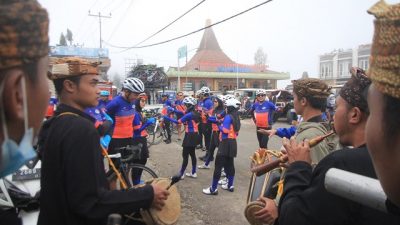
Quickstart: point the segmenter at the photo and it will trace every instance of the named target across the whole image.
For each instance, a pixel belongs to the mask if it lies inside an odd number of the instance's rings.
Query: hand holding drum
[[[277,160],[261,165],[255,166],[251,168],[251,172],[256,173],[257,177],[258,176],[262,175],[280,166],[281,163],[286,163],[288,160],[288,155],[284,155]],[[318,136],[310,140],[309,143],[310,148],[314,147],[315,146],[321,142],[326,138],[335,133],[333,132],[331,132],[327,134],[322,136]]]

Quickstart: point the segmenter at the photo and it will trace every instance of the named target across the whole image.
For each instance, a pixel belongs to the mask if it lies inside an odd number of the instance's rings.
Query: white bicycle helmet
[[[226,99],[224,95],[218,95],[217,98],[221,100],[223,102],[225,102]]]
[[[128,77],[123,82],[123,88],[135,93],[140,93],[144,92],[144,86],[143,82],[139,79],[138,78]]]
[[[226,94],[228,95],[225,95],[225,100],[234,99],[236,99],[234,95],[230,94]]]
[[[261,94],[266,95],[266,90],[262,89],[258,89],[256,92],[256,96]]]
[[[228,108],[230,106],[235,108],[239,108],[241,104],[237,99],[233,98],[234,99],[230,99],[226,100],[225,104]]]
[[[201,94],[205,95],[203,94],[209,94],[210,93],[210,89],[208,87],[204,86],[200,89],[201,93]]]
[[[186,97],[183,99],[183,103],[186,104],[193,105],[194,107],[197,103],[197,100],[195,98],[188,96],[190,97]]]

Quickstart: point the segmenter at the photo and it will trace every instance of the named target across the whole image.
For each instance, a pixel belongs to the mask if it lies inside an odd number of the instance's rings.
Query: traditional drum
[[[280,179],[281,175],[281,168],[277,168],[273,170],[260,176],[256,176],[256,173],[252,173],[247,199],[247,205],[245,209],[245,216],[248,221],[251,225],[261,225],[265,224],[260,221],[254,217],[254,213],[260,210],[265,207],[265,204],[257,199],[261,197],[266,197],[272,199],[276,197],[278,187],[276,185]],[[278,159],[279,153],[272,152],[265,149],[258,149],[251,158],[253,162],[252,161],[252,166],[255,166],[270,162]]]
[[[181,212],[181,208],[180,195],[175,184],[168,189],[170,193],[161,211],[153,208],[147,209],[141,209],[140,213],[144,222],[148,225],[175,225],[177,222]],[[171,184],[171,180],[166,178],[156,178],[148,183],[154,183],[162,186],[166,188]]]

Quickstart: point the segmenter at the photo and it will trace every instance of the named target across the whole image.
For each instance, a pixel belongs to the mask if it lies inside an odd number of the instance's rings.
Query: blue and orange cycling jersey
[[[180,123],[186,124],[185,125],[185,132],[188,133],[193,133],[198,132],[198,122],[194,121],[196,120],[194,115],[193,112],[188,112],[190,113],[185,114],[182,118],[177,121]]]
[[[148,135],[148,134],[145,128],[148,127],[144,125],[142,121],[143,121],[143,117],[141,113],[136,111],[135,112],[134,118],[132,123],[133,129],[133,138],[143,137],[147,137]]]
[[[222,123],[219,128],[220,132],[220,139],[221,141],[228,138],[231,139],[236,139],[238,133],[234,131],[233,122],[233,121],[230,115],[226,115],[224,118]]]
[[[201,118],[201,122],[203,123],[207,123],[207,119],[206,115],[210,116],[211,115],[211,111],[213,108],[213,103],[210,98],[206,97],[208,98],[203,99],[203,100],[200,104]]]
[[[99,102],[97,108],[103,110],[101,111],[105,111],[107,104],[111,101],[106,100],[108,101],[99,100]]]
[[[121,96],[118,96],[106,105],[106,113],[115,121],[114,126],[113,134],[112,138],[132,138],[133,134],[133,128],[132,123],[134,119],[134,114],[135,112],[134,107],[131,103],[126,100]]]
[[[163,115],[170,115],[172,114],[168,112],[168,107],[173,107],[173,106],[171,101],[167,99],[167,101],[166,99],[163,103],[163,107],[161,113]]]
[[[215,121],[211,121],[210,119],[208,120],[212,122],[212,131],[219,131],[218,122],[218,121],[222,121],[222,119],[224,115],[221,115],[226,112],[222,109],[223,110],[218,110],[212,109],[211,112],[211,116],[212,114],[215,119]]]
[[[99,108],[98,109],[98,105],[97,107],[93,107],[87,108],[85,109],[85,113],[89,115],[95,119],[96,119],[95,126],[96,128],[100,126],[106,119],[106,117],[104,111]]]
[[[56,106],[58,102],[57,98],[53,97],[52,96],[49,100],[48,108],[47,109],[46,113],[46,117],[50,117],[54,115],[55,107]]]
[[[186,111],[186,108],[183,102],[183,100],[176,100],[175,103],[175,109],[183,113],[183,115]]]
[[[268,101],[265,101],[261,103],[259,102],[257,102],[253,104],[252,109],[254,112],[254,116],[255,122],[257,127],[266,128],[268,128],[271,124],[272,126],[271,118],[275,109],[275,105],[272,103]]]

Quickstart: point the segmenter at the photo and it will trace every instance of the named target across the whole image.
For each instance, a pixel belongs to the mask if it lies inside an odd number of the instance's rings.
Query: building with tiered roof
[[[204,86],[208,86],[212,90],[232,90],[237,89],[237,85],[241,88],[256,88],[275,89],[277,86],[277,80],[289,79],[290,77],[288,73],[282,73],[269,70],[265,65],[247,65],[238,63],[232,60],[222,51],[214,33],[213,29],[210,27],[205,30],[199,46],[195,55],[187,62],[185,66],[180,68],[174,67],[170,67],[167,72],[170,89],[181,89],[189,91],[197,90]],[[210,25],[211,21],[207,19],[206,26]],[[178,80],[180,80],[180,85],[178,85]]]

